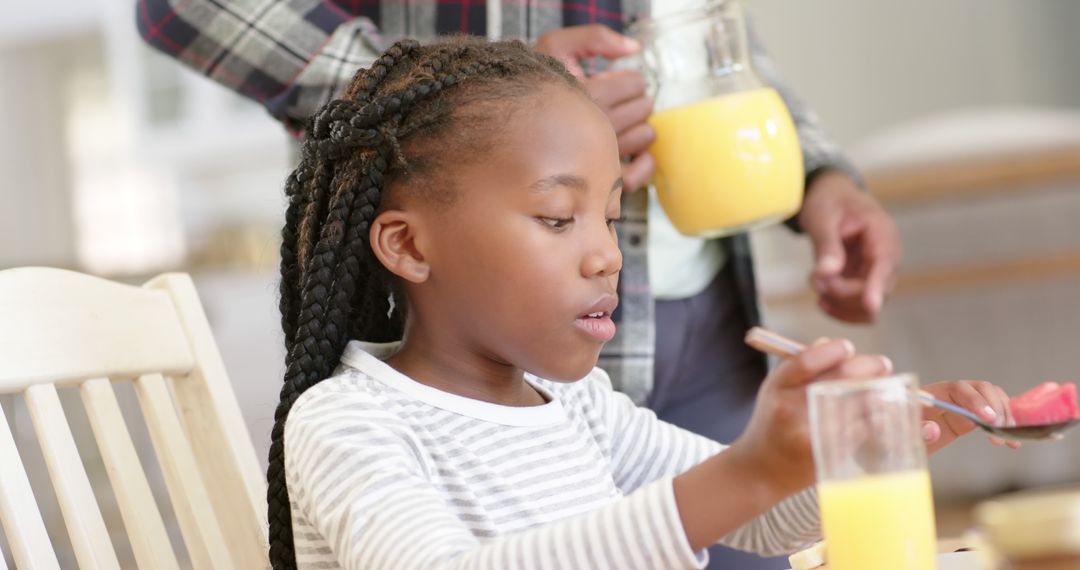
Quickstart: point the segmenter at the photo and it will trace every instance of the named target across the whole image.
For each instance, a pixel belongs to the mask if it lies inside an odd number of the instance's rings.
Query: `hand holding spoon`
[[[1080,423],[1080,418],[1047,424],[1007,426],[998,426],[988,423],[973,412],[959,406],[939,400],[924,391],[918,391],[913,394],[920,402],[963,416],[985,431],[1002,438],[1015,441],[1031,440],[1062,439],[1064,431]],[[759,351],[783,357],[792,357],[802,352],[805,346],[801,343],[760,327],[754,327],[746,334],[745,343]]]

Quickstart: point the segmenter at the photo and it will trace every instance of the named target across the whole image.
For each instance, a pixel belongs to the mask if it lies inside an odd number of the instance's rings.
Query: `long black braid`
[[[424,47],[412,40],[399,41],[375,61],[370,68],[359,71],[341,99],[330,102],[310,119],[300,162],[285,184],[288,201],[281,251],[280,308],[287,352],[285,376],[271,438],[268,473],[268,505],[271,563],[275,569],[295,569],[290,504],[286,486],[283,441],[285,421],[294,402],[308,388],[332,374],[349,339],[383,342],[402,339],[405,322],[404,300],[395,294],[389,274],[376,259],[368,243],[369,230],[390,185],[425,186],[426,174],[449,162],[452,153],[473,150],[502,125],[491,119],[491,105],[537,91],[545,81],[581,88],[557,61],[529,50],[519,42],[493,42],[463,36],[444,39]]]

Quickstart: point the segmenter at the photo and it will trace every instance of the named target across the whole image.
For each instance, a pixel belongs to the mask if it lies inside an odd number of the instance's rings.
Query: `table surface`
[[[965,548],[970,548],[970,544],[961,538],[947,538],[938,540],[938,549],[940,553],[952,553]],[[969,564],[959,566],[955,566],[956,570],[966,570],[970,568],[974,569],[976,567]],[[828,570],[828,564],[814,570]],[[954,567],[943,567],[938,570],[950,570]]]

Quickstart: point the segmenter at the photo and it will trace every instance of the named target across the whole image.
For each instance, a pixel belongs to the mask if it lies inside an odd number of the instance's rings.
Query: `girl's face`
[[[565,86],[549,85],[534,96],[510,99],[511,112],[494,115],[509,118],[484,155],[470,158],[448,172],[446,182],[455,196],[450,206],[420,206],[415,235],[416,248],[429,269],[424,281],[405,284],[410,303],[410,331],[425,326],[424,337],[479,359],[518,368],[549,379],[568,381],[582,378],[595,365],[601,346],[616,332],[611,316],[617,302],[616,287],[622,261],[613,224],[620,215],[621,167],[615,134],[606,116],[584,95]]]

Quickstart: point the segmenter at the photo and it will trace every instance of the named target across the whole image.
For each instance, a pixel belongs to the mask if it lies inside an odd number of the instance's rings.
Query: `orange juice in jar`
[[[801,208],[804,179],[802,154],[793,121],[780,95],[761,81],[751,66],[742,9],[737,0],[707,0],[694,9],[660,13],[631,24],[627,33],[642,42],[641,66],[648,79],[654,99],[654,113],[650,121],[656,132],[656,140],[650,150],[656,160],[655,184],[659,201],[672,224],[684,235],[707,237],[727,235],[791,217]]]
[[[719,96],[657,112],[650,121],[658,136],[650,150],[658,163],[654,180],[660,202],[674,226],[686,235],[709,236],[738,232],[754,226],[782,220],[794,215],[801,206],[804,174],[801,150],[794,125],[779,94],[772,88],[762,87]]]

